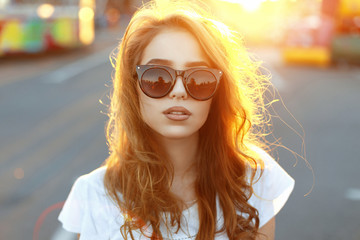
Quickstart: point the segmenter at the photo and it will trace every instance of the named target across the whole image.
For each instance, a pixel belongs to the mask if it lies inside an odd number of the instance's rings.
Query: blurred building
[[[243,38],[246,45],[257,45],[275,47],[280,48],[284,59],[286,63],[300,64],[308,64],[320,66],[327,66],[334,62],[360,62],[360,42],[359,38],[360,28],[360,0],[245,0],[209,0],[212,6],[211,10],[223,21],[237,31]]]
[[[283,55],[286,63],[305,64],[309,64],[321,66],[327,66],[333,63],[339,62],[356,63],[360,63],[360,0],[321,0],[320,10],[317,14],[305,15],[288,27],[287,34],[285,40]]]

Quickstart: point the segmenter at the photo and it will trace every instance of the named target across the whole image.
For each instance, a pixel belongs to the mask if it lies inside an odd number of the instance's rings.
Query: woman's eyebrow
[[[148,64],[146,65],[150,64],[154,64],[163,65],[172,66],[173,64],[173,62],[169,60],[163,59],[152,59],[146,63]]]
[[[149,65],[147,64],[153,64],[169,66],[174,66],[173,61],[165,59],[152,59],[145,64]],[[189,68],[194,67],[209,67],[209,64],[207,62],[203,61],[195,61],[191,62],[187,62],[185,63],[185,67]]]
[[[203,67],[209,67],[209,64],[207,62],[203,61],[195,61],[193,62],[187,62],[185,65],[185,66],[190,68],[191,67],[200,67],[198,66]]]

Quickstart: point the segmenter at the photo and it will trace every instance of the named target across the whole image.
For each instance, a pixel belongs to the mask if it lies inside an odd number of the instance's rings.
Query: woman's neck
[[[165,138],[162,136],[158,136],[158,141],[164,149],[173,165],[174,169],[174,176],[171,187],[171,192],[172,192],[185,202],[185,206],[188,207],[193,204],[193,200],[196,199],[195,190],[194,186],[196,178],[196,164],[198,153],[198,147],[199,135],[200,134],[196,133],[186,138],[180,139],[173,139]]]
[[[173,165],[174,169],[174,178],[181,178],[179,179],[185,178],[189,176],[194,176],[194,165],[197,161],[198,145],[199,135],[200,134],[196,133],[186,138],[178,139],[173,139],[165,138],[161,136],[159,139],[160,144],[164,147],[164,149]]]

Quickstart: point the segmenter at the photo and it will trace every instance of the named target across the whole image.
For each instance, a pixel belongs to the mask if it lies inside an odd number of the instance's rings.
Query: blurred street
[[[60,211],[59,205],[65,200],[75,179],[79,176],[89,172],[99,166],[107,156],[107,151],[104,133],[104,125],[107,119],[106,115],[109,89],[111,82],[112,67],[110,63],[109,56],[122,36],[125,24],[118,28],[99,31],[93,47],[60,54],[51,54],[46,56],[0,59],[0,134],[0,239],[32,239],[33,231],[38,232],[40,239],[50,239],[59,225],[57,218]],[[102,105],[99,100],[103,101]]]
[[[109,60],[109,56],[120,40],[126,23],[117,28],[103,29],[97,32],[95,43],[90,47],[60,54],[48,54],[35,57],[7,58],[0,59],[0,221],[0,239],[18,240],[32,239],[34,234],[40,239],[71,239],[59,232],[60,224],[57,220],[61,205],[65,201],[73,183],[78,176],[88,173],[102,164],[108,154],[104,133],[109,91],[113,69]],[[301,154],[302,139],[296,133],[304,136],[306,147],[306,156],[314,171],[315,184],[311,193],[305,196],[313,187],[313,174],[303,159],[299,158],[295,167],[296,158],[289,150],[279,148],[274,153],[279,162],[296,181],[295,188],[288,202],[277,217],[276,240],[301,240],[305,239],[328,240],[360,240],[360,146],[359,142],[360,128],[360,67],[355,65],[342,65],[323,68],[308,66],[285,65],[277,48],[252,47],[251,49],[259,59],[264,59],[264,67],[272,73],[274,86],[279,90],[286,107],[279,101],[274,103],[273,118],[274,134],[284,145],[297,153]],[[292,118],[291,113],[302,127]]]
[[[341,66],[324,69],[304,66],[284,66],[274,52],[262,49],[257,52],[269,65],[274,78],[274,84],[278,86],[284,102],[289,111],[279,102],[273,104],[278,115],[288,124],[302,135],[302,130],[289,113],[293,114],[304,130],[307,159],[314,171],[315,181],[313,190],[309,195],[305,196],[311,189],[313,182],[313,176],[305,161],[298,157],[298,163],[289,150],[278,148],[279,162],[296,181],[294,191],[288,202],[277,217],[276,239],[281,240],[291,239],[298,240],[306,239],[327,240],[360,240],[360,178],[358,172],[360,168],[360,146],[359,142],[360,126],[360,113],[358,104],[360,100],[360,66]],[[300,154],[302,140],[298,135],[277,118],[273,116],[274,134],[287,147]],[[276,157],[276,150],[273,156]]]

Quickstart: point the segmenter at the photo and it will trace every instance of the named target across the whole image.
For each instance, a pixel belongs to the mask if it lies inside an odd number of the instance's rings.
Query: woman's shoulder
[[[251,145],[247,147],[250,149],[251,155],[252,156],[256,159],[254,160],[263,161],[265,163],[270,163],[270,164],[274,161],[275,161],[271,155],[266,151],[262,148],[258,146],[254,145]]]
[[[75,193],[82,198],[82,201],[88,205],[96,206],[100,204],[104,205],[105,204],[109,205],[111,200],[108,195],[104,183],[104,178],[106,171],[106,166],[102,166],[97,168],[86,174],[79,176],[74,183],[71,191]]]
[[[66,200],[58,218],[63,224],[64,229],[73,232],[81,233],[83,239],[95,239],[89,236],[101,236],[96,239],[103,239],[104,234],[108,234],[109,226],[112,226],[115,219],[121,217],[117,210],[117,208],[106,193],[103,180],[107,168],[103,166],[98,168],[97,168],[86,174],[82,175],[76,179]]]
[[[257,168],[256,174],[254,179],[253,188],[257,189],[258,188],[263,188],[267,189],[271,186],[271,190],[281,189],[283,187],[288,187],[294,185],[294,180],[286,171],[271,155],[261,148],[257,147],[251,147],[255,154],[255,158],[257,162],[256,168]]]
[[[259,211],[260,221],[260,226],[264,225],[272,217],[276,215],[285,204],[293,190],[295,182],[293,178],[287,173],[273,157],[261,148],[257,148],[253,150],[257,152],[257,157],[259,160],[259,165],[257,166],[257,170],[263,170],[261,171],[257,171],[252,186],[253,190],[253,194],[249,200],[249,203],[253,206]]]
[[[103,184],[103,182],[106,170],[106,166],[101,166],[97,168],[86,174],[82,175],[79,177],[78,177],[77,181],[81,182],[83,184],[88,184],[94,187],[100,188],[100,189],[104,187]]]
[[[100,198],[106,197],[106,193],[104,183],[104,177],[106,170],[106,166],[102,166],[97,168],[86,174],[80,175],[80,176],[76,178],[71,189],[70,195],[73,195],[78,197],[76,198],[81,198],[81,201],[86,202],[84,201],[91,202],[92,202],[96,200],[100,200]]]
[[[275,175],[280,171],[281,172],[285,172],[285,171],[280,165],[268,152],[261,148],[256,146],[251,146],[250,148],[252,153],[253,154],[251,154],[254,159],[256,163],[254,166],[254,164],[250,164],[249,168],[251,169],[255,169],[254,168],[258,171],[256,171],[255,179],[258,179],[264,176],[264,177],[270,175],[270,176]]]

